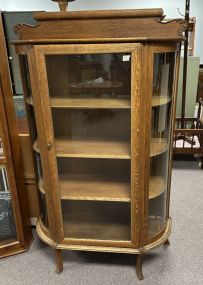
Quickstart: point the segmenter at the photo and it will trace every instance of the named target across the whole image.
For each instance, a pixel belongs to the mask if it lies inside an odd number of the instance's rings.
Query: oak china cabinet
[[[0,64],[0,258],[5,257],[28,250],[32,240],[32,232],[29,223],[29,217],[27,200],[23,175],[23,171],[21,161],[19,144],[17,131],[17,127],[15,121],[15,113],[12,98],[13,94],[12,94],[6,47],[2,22],[1,13],[0,14],[0,57],[1,55]]]
[[[40,238],[55,249],[56,255],[57,273],[63,269],[62,250],[81,250],[136,254],[137,258],[136,272],[139,278],[143,279],[141,257],[145,253],[160,245],[169,243],[168,239],[171,229],[171,219],[169,215],[169,207],[173,122],[178,71],[180,42],[184,39],[183,33],[185,28],[183,20],[173,20],[165,23],[162,9],[148,9],[144,10],[83,11],[77,12],[45,12],[35,13],[34,17],[39,23],[35,26],[20,24],[14,28],[20,39],[15,42],[20,63],[34,152],[41,209],[41,214],[37,223],[37,231]],[[65,1],[59,1],[63,10],[63,5]]]

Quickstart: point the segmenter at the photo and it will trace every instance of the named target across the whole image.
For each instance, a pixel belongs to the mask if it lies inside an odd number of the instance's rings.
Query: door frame
[[[38,134],[38,146],[41,151],[43,175],[44,175],[44,186],[46,194],[48,213],[50,237],[57,243],[72,244],[95,245],[140,248],[142,237],[142,223],[144,212],[145,198],[146,200],[145,189],[146,185],[145,178],[147,177],[145,161],[149,151],[149,138],[145,139],[145,135],[147,130],[147,107],[142,110],[143,102],[147,100],[149,105],[149,98],[146,85],[148,79],[142,69],[146,70],[145,62],[143,60],[143,53],[147,56],[147,48],[143,45],[139,43],[132,43],[118,44],[86,44],[46,45],[37,45],[32,47],[28,54],[28,58],[30,69],[30,73]],[[61,209],[61,202],[59,190],[55,145],[50,102],[45,57],[47,55],[91,54],[106,53],[115,53],[128,52],[132,54],[131,73],[131,241],[110,241],[86,239],[85,240],[64,238],[63,225]],[[48,151],[46,144],[51,144],[53,147]],[[145,144],[141,143],[145,140]]]

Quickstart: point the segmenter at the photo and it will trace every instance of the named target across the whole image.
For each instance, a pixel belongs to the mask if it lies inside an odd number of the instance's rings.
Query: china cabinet
[[[1,56],[0,75],[0,258],[6,257],[18,253],[28,250],[32,240],[32,232],[29,223],[28,205],[27,204],[25,188],[23,177],[23,171],[20,158],[20,153],[17,129],[15,122],[15,117],[14,108],[12,102],[12,93],[10,81],[10,77],[6,53],[6,46],[2,24],[1,13],[0,15],[0,52]]]
[[[139,278],[143,279],[141,257],[146,252],[160,245],[169,243],[168,239],[171,229],[171,219],[169,215],[169,207],[171,164],[171,148],[179,58],[180,41],[184,39],[184,20],[173,20],[168,23],[164,22],[162,9],[143,10],[88,11],[72,12],[48,12],[35,13],[34,17],[38,22],[38,26],[17,25],[15,29],[20,39],[15,42],[20,63],[26,103],[28,112],[37,172],[38,186],[41,208],[41,214],[37,223],[37,231],[40,238],[55,249],[56,255],[57,273],[63,269],[62,250],[79,250],[137,254],[136,270]]]

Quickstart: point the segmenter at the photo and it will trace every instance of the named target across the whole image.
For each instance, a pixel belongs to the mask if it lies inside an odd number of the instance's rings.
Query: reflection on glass
[[[31,97],[32,95],[31,83],[30,78],[29,68],[27,55],[19,55],[19,59],[21,70],[23,82],[25,92],[27,93],[23,95],[26,97],[27,99],[27,97]]]
[[[24,99],[22,95],[16,95],[18,96],[13,96],[13,98],[15,110],[16,117],[17,121],[18,133],[27,133],[29,132],[28,128],[27,119],[26,111]]]
[[[150,179],[151,183],[149,189],[148,235],[149,239],[160,231],[165,223],[166,215],[167,184],[168,176],[169,150],[171,123],[171,107],[173,91],[173,84],[175,61],[175,52],[169,52],[167,53],[158,53],[154,55],[154,73],[153,84],[152,107],[151,130],[151,144],[150,151],[153,147],[153,155],[151,155],[150,164]]]
[[[57,160],[60,193],[62,202],[62,212],[64,227],[64,234],[66,238],[74,238],[114,240],[130,240],[131,231],[130,227],[131,221],[130,214],[131,186],[130,182],[131,134],[131,119],[130,115],[131,103],[131,55],[127,53],[120,53],[116,54],[96,54],[74,55],[45,55],[49,89],[50,101],[53,123]]]
[[[16,230],[11,201],[11,197],[10,195],[8,179],[7,175],[6,168],[2,166],[0,166],[0,243],[1,243],[7,240],[16,238]]]
[[[130,54],[90,54],[86,55],[50,55],[46,56],[46,60],[50,97],[55,98],[70,98],[74,99],[97,98],[120,98],[129,99],[130,95],[130,71],[131,73],[130,64]]]

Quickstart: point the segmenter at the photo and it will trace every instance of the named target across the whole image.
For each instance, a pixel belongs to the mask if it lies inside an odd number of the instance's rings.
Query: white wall
[[[112,9],[145,8],[158,8],[160,7],[164,9],[164,12],[169,18],[174,17],[182,17],[178,14],[177,7],[184,15],[185,5],[185,0],[152,0],[119,0],[115,1],[105,0],[77,0],[69,4],[69,10],[82,10],[105,9]],[[37,10],[56,11],[58,8],[57,3],[53,2],[50,0],[0,0],[0,9],[8,11],[26,11]],[[195,47],[195,56],[201,56],[201,63],[203,64],[203,7],[203,0],[191,0],[191,16],[195,16],[197,19],[197,25]]]

